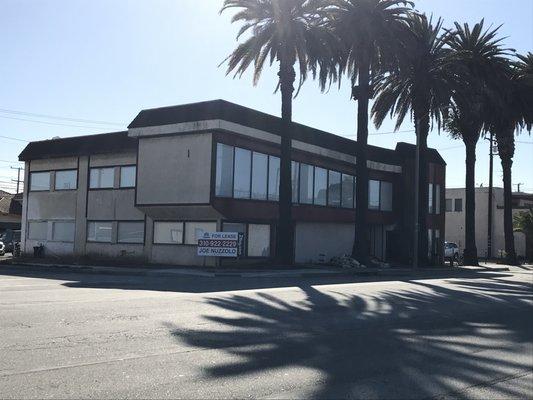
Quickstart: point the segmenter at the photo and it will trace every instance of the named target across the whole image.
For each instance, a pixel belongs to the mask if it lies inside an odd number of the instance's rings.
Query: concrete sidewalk
[[[143,267],[117,267],[109,266],[30,262],[25,261],[17,262],[14,258],[0,263],[0,273],[3,268],[12,268],[34,270],[49,270],[105,274],[118,275],[131,275],[156,277],[193,276],[207,278],[220,277],[231,278],[235,277],[244,278],[273,278],[314,277],[367,276],[429,276],[434,274],[476,272],[502,272],[509,271],[508,267],[503,266],[457,267],[433,267],[414,270],[410,268],[400,267],[378,268],[360,268],[346,269],[330,266],[299,266],[292,268],[273,268],[269,267],[261,268],[214,268],[165,266]]]

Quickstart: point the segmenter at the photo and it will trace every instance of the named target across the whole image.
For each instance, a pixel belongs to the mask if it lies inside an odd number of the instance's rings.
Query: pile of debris
[[[333,257],[330,261],[331,264],[335,266],[348,269],[355,268],[366,268],[366,266],[362,264],[357,260],[347,255],[342,255],[344,256],[337,257]]]
[[[390,268],[390,264],[379,260],[375,258],[370,258],[368,266],[360,263],[357,259],[347,255],[344,255],[339,257],[334,257],[329,261],[332,265],[347,269],[360,268]]]

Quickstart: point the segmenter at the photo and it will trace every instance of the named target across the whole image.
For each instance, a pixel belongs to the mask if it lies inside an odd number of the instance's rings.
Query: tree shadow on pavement
[[[203,375],[213,379],[246,378],[261,373],[273,374],[287,368],[310,369],[316,372],[312,381],[292,382],[292,387],[301,385],[301,390],[312,389],[304,397],[325,398],[423,398],[450,393],[461,396],[458,390],[531,373],[533,358],[531,342],[533,338],[532,288],[530,284],[495,278],[476,281],[455,280],[452,285],[414,281],[408,288],[356,294],[343,292],[326,292],[309,285],[299,286],[305,298],[301,301],[284,301],[271,294],[259,292],[254,296],[234,295],[207,299],[216,312],[204,316],[207,327],[189,329],[167,323],[176,340],[198,349],[215,349],[223,352],[226,362],[199,366]],[[272,393],[258,381],[253,389],[254,396],[302,397],[302,392],[279,392],[289,383],[280,380]],[[497,387],[497,398],[524,398],[528,389],[519,385],[509,386]]]

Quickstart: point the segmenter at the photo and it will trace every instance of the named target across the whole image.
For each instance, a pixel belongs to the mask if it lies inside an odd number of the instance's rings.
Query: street
[[[178,277],[167,278],[36,271],[2,268],[0,272],[0,398],[429,398],[525,399],[533,397],[533,271],[515,269],[508,273],[480,273],[436,279],[360,281],[354,278],[259,279]]]

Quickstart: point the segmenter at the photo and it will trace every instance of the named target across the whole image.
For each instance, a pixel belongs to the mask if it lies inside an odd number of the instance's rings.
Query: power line
[[[1,135],[0,134],[0,138],[8,139],[18,141],[29,143],[31,141],[26,140],[13,137]]]
[[[457,145],[459,146],[454,146],[442,148],[440,148],[436,149],[439,151],[444,151],[454,149],[463,148],[463,146],[461,145]]]
[[[22,163],[22,161],[14,161],[4,160],[0,160],[0,162],[11,163]]]
[[[384,135],[389,134],[402,133],[406,133],[415,132],[415,130],[403,130],[401,131],[397,131],[379,132],[369,133],[369,136]],[[358,135],[356,134],[351,134],[347,135],[342,135],[345,137],[355,137]]]
[[[33,123],[37,123],[50,125],[59,126],[73,127],[80,128],[95,130],[96,129],[101,129],[101,127],[94,127],[78,125],[60,123],[56,122],[42,121],[34,120],[30,119],[13,117],[9,116],[0,115],[0,118],[5,118],[7,119],[23,121]],[[119,126],[123,126],[125,125],[121,125]]]
[[[112,125],[119,126],[123,126],[126,124],[121,123],[105,121],[97,120],[84,119],[65,117],[61,116],[57,116],[46,114],[41,114],[22,111],[13,110],[0,108],[0,112],[4,113],[20,115],[42,118],[50,119],[54,119],[73,122],[88,123],[93,124]]]

